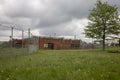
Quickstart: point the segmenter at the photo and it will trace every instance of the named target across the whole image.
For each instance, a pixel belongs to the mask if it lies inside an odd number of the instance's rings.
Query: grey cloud
[[[17,2],[16,0],[12,0],[12,1],[7,3],[6,1],[6,3],[3,8],[4,8],[4,11],[7,16],[14,17],[35,17],[37,12],[35,8],[31,5],[30,4],[28,1],[29,0],[24,1],[26,0],[20,0]],[[39,6],[38,5],[38,7],[39,7]]]
[[[35,29],[39,29],[40,30],[40,34],[46,35],[50,35],[51,34],[56,33],[59,35],[68,35],[68,36],[76,34],[80,34],[82,35],[79,30],[83,31],[84,24],[80,26],[83,28],[81,29],[78,27],[74,27],[72,20],[76,19],[76,23],[74,20],[74,24],[75,22],[76,24],[77,20],[81,20],[86,19],[88,14],[89,14],[89,10],[91,10],[96,2],[96,0],[0,0],[0,23],[2,23],[10,25],[16,25],[18,28],[27,30],[27,28]],[[119,13],[120,11],[120,4],[119,6],[120,1],[118,0],[101,0],[104,1],[108,1],[109,4],[113,5],[117,5],[118,7]],[[87,23],[88,22],[84,23],[87,24]]]
[[[45,13],[45,16],[41,17],[41,21],[42,20],[39,25],[42,24],[42,26],[46,25],[45,26],[51,25],[55,26],[54,25],[58,24],[58,25],[65,22],[71,21],[72,19],[79,18],[77,19],[85,18],[87,15],[90,7],[91,9],[93,5],[91,4],[94,4],[94,1],[92,1],[88,4],[83,4],[87,2],[86,1],[74,0],[75,1],[71,0],[65,0],[67,1],[63,0],[52,0],[52,2],[49,2],[48,6],[49,8],[48,7],[48,11],[49,12]]]
[[[93,8],[95,3],[96,3],[96,0],[66,0],[38,0],[32,1],[34,0],[19,0],[21,1],[14,0],[10,0],[12,1],[7,3],[7,0],[6,3],[3,7],[5,14],[6,15],[9,17],[14,18],[18,18],[16,19],[21,18],[19,19],[24,18],[28,18],[32,19],[33,22],[32,23],[31,28],[32,26],[36,27],[40,27],[41,29],[41,27],[45,28],[43,27],[53,26],[68,22],[75,18],[82,19],[82,18],[86,18],[89,12],[89,10]],[[119,7],[118,2],[120,1],[116,0],[109,0],[111,1],[107,1],[111,4],[113,4],[113,3],[118,5]],[[34,2],[36,1],[37,4],[32,3]],[[16,21],[12,21],[15,22],[16,24]],[[24,19],[23,20],[24,22]],[[35,22],[36,21],[38,22]]]
[[[39,19],[39,21],[38,25],[35,26],[38,27],[44,27],[49,25],[53,25],[53,26],[58,24],[62,24],[61,23],[70,21],[74,18],[84,18],[86,17],[88,13],[88,9],[94,5],[91,5],[95,3],[94,0],[89,3],[85,4],[86,2],[87,1],[77,0],[53,0],[43,1],[45,2],[38,0],[40,1],[36,0],[37,1],[41,4],[43,5],[41,5],[36,6],[39,8],[37,8],[35,8],[33,4],[32,6],[30,0],[28,3],[28,0],[25,1],[23,0],[16,2],[18,1],[13,0],[13,2],[9,3],[4,6],[4,11],[7,16],[12,17],[28,17],[33,19],[35,18]],[[38,7],[42,7],[44,8],[40,8]]]
[[[0,5],[3,5],[4,4],[6,0],[0,0]]]
[[[71,21],[63,24],[57,25],[58,27],[55,26],[51,28],[47,27],[40,30],[40,33],[46,35],[51,36],[49,35],[54,36],[54,34],[55,32],[57,36],[72,36],[76,35],[81,36],[83,32],[83,28],[75,23],[78,22],[76,23],[80,22],[76,19],[75,19]]]
[[[93,1],[89,0],[85,1],[87,0],[65,0],[67,1],[61,0],[54,0],[54,4],[55,4],[61,9],[63,13],[73,17],[74,18],[75,17],[79,18],[83,18],[86,17],[87,14],[89,9],[93,7],[93,5],[95,2],[95,0],[91,0]]]

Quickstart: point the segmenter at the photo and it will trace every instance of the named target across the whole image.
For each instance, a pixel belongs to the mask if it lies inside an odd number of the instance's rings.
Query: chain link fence
[[[8,58],[19,57],[17,56],[27,55],[39,49],[39,37],[32,35],[33,34],[29,31],[31,30],[29,29],[25,31],[24,31],[21,29],[19,29],[15,27],[10,27],[6,25],[0,25],[0,59]]]

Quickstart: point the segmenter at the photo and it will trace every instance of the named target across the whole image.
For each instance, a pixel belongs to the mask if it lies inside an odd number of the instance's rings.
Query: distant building
[[[120,45],[120,38],[115,36],[107,36],[105,40],[105,45],[108,46],[116,46]],[[102,45],[103,41],[102,39],[97,39],[99,40],[95,40],[94,42],[99,44]]]
[[[28,47],[28,39],[24,39],[22,43],[22,40],[20,39],[13,39],[13,43],[12,46],[16,48],[22,48],[22,44],[23,45],[23,49],[24,48]],[[10,42],[11,42],[11,41],[10,40]]]
[[[74,40],[61,38],[51,38],[49,37],[47,38],[43,37],[45,38],[40,38],[39,41],[40,42],[39,45],[40,43],[39,48],[42,49],[59,49],[57,50],[62,49],[80,49],[80,42],[82,41],[78,40]]]
[[[30,39],[30,43],[29,41],[30,45],[33,44],[40,46],[39,47],[39,49],[53,49],[57,50],[66,49],[80,49],[80,46],[81,40],[75,40],[69,39],[59,38],[45,37],[40,37],[36,39],[34,38],[35,39]],[[21,39],[13,39],[13,47],[19,48],[22,47],[22,44],[23,44],[23,47],[26,48],[28,47],[28,39],[24,39],[23,41],[23,43]],[[37,40],[38,39],[40,40]]]

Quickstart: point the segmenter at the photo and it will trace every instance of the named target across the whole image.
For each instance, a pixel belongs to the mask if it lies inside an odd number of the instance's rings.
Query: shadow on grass
[[[108,53],[113,53],[120,54],[120,50],[107,50]]]

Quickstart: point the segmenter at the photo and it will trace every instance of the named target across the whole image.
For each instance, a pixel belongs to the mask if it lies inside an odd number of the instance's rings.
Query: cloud
[[[63,0],[49,0],[51,1],[47,0],[44,1],[40,0],[22,0],[18,1],[16,0],[12,0],[10,1],[6,1],[6,2],[3,6],[3,10],[6,16],[13,18],[30,18],[34,21],[36,21],[39,23],[34,26],[37,27],[42,27],[58,25],[59,24],[70,21],[74,18],[84,18],[86,17],[88,12],[88,8],[92,7],[94,2],[94,0],[92,2],[91,0],[89,4],[84,4],[86,3],[86,1],[78,0],[65,0],[67,1]],[[12,21],[15,22],[17,21]],[[90,3],[92,3],[91,5]]]
[[[96,0],[0,0],[0,23],[3,24],[8,24],[9,26],[14,25],[18,28],[21,29],[27,30],[28,28],[32,28],[31,29],[35,35],[39,33],[39,35],[54,35],[55,32],[58,36],[71,36],[78,35],[78,38],[85,38],[85,37],[82,33],[85,31],[83,30],[87,24],[88,20],[87,19],[88,13],[89,15],[89,10],[90,10],[95,6]],[[108,1],[109,4],[114,5],[116,4],[118,7],[119,13],[120,11],[120,4],[119,6],[120,1],[118,0],[102,0],[104,1]],[[7,31],[6,32],[7,34]]]
[[[56,26],[51,28],[48,27],[44,28],[43,27],[40,31],[41,36],[43,34],[49,36],[53,36],[54,38],[55,35],[59,37],[59,36],[63,36],[61,37],[66,36],[71,36],[73,39],[76,34],[78,40],[79,39],[84,37],[84,33],[83,35],[84,31],[85,26],[84,28],[84,26],[88,25],[85,23],[89,21],[86,19],[78,20],[80,19],[73,19],[72,21],[58,25],[57,24],[57,28]]]

